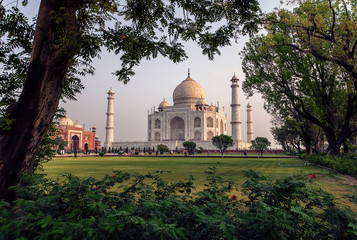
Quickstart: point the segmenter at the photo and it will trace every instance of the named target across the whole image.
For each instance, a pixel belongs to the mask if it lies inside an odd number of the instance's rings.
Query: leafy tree
[[[161,144],[157,146],[157,150],[161,153],[159,154],[163,154],[165,152],[169,152],[169,148],[165,145],[163,144]]]
[[[217,147],[220,151],[222,158],[225,151],[230,147],[234,145],[234,141],[233,141],[232,137],[227,135],[222,134],[218,136],[214,136],[212,139],[212,144]]]
[[[55,157],[56,151],[54,150],[55,148],[55,136],[57,136],[58,132],[58,131],[54,122],[52,122],[50,126],[40,144],[36,152],[36,155],[34,168],[42,167],[42,163],[43,164],[51,160],[54,155]]]
[[[334,155],[338,153],[341,145],[348,136],[351,118],[356,114],[357,104],[357,95],[354,89],[350,87],[351,83],[348,76],[340,67],[335,64],[321,60],[310,54],[303,53],[289,46],[281,45],[281,36],[273,31],[266,36],[259,36],[252,39],[246,46],[243,52],[244,57],[243,64],[243,69],[246,75],[246,80],[243,84],[243,90],[252,96],[255,90],[261,93],[267,103],[265,106],[268,112],[278,112],[281,116],[297,115],[320,127],[324,132],[329,145],[328,148],[329,155]]]
[[[156,58],[159,54],[175,62],[181,61],[187,58],[182,41],[196,41],[201,48],[203,53],[211,59],[219,53],[219,48],[230,44],[230,39],[237,33],[250,33],[256,29],[255,21],[259,9],[257,0],[223,1],[163,1],[123,1],[89,0],[85,1],[73,0],[63,1],[49,0],[41,1],[36,24],[31,24],[17,8],[8,9],[0,2],[1,19],[0,24],[0,38],[6,39],[7,45],[2,39],[0,51],[0,61],[5,70],[1,76],[2,86],[9,86],[10,92],[2,103],[3,111],[0,121],[1,127],[5,122],[10,123],[6,128],[0,128],[0,160],[1,164],[0,181],[0,198],[11,200],[15,199],[15,192],[7,188],[18,183],[18,172],[32,170],[35,163],[35,153],[53,119],[61,97],[67,96],[72,97],[83,88],[78,77],[93,72],[92,59],[99,56],[101,51],[105,49],[120,55],[122,66],[115,74],[121,82],[127,83],[134,73],[133,68],[139,64],[142,59]],[[212,28],[212,23],[219,23],[218,27]],[[9,97],[13,93],[13,97]]]
[[[184,143],[183,141],[183,146],[189,154],[190,155],[194,154],[194,151],[196,147],[196,143],[191,141],[185,141]]]
[[[290,150],[295,148],[296,149],[300,152],[301,152],[300,148],[300,144],[301,140],[299,132],[296,132],[295,129],[291,129],[291,127],[295,127],[296,126],[285,125],[278,127],[279,126],[272,127],[271,132],[274,138],[274,140],[280,144],[285,152],[289,152]]]
[[[306,153],[310,154],[314,151],[318,151],[318,145],[320,142],[321,134],[323,134],[320,128],[313,124],[308,120],[295,113],[295,115],[283,116],[277,113],[274,113],[273,116],[271,132],[273,136],[275,141],[279,143],[283,147],[284,151],[288,152],[292,149],[297,149],[301,154],[301,145],[304,145],[306,149]]]
[[[337,1],[331,0],[295,0],[290,2],[296,3],[297,7],[292,10],[279,9],[267,15],[265,21],[267,30],[274,33],[279,36],[280,43],[271,42],[271,45],[283,45],[293,48],[302,53],[309,53],[321,60],[339,65],[350,77],[345,79],[355,86],[354,87],[357,91],[357,67],[356,48],[357,44],[356,40],[357,36],[356,21],[357,17],[356,4],[354,0]]]
[[[54,143],[53,143],[56,147],[58,153],[60,153],[60,151],[64,150],[64,147],[67,146],[68,142],[63,140],[63,138],[58,136],[54,139]]]
[[[267,138],[263,137],[256,137],[255,139],[251,141],[252,145],[251,144],[250,148],[260,152],[261,156],[263,156],[263,151],[268,149],[268,148],[271,144],[270,142]]]

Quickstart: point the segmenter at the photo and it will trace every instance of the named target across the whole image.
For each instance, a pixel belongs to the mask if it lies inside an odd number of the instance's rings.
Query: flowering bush
[[[0,201],[0,239],[237,239],[307,239],[348,239],[357,239],[356,216],[336,206],[333,196],[323,191],[312,188],[305,175],[273,180],[253,171],[245,172],[247,180],[240,188],[233,182],[217,175],[214,167],[207,170],[207,183],[203,190],[193,193],[193,177],[171,184],[162,179],[159,173],[142,175],[116,171],[100,180],[89,178],[83,180],[72,175],[66,175],[66,179],[60,182],[47,179],[40,175],[25,175],[24,180],[30,183],[26,188],[16,188],[20,198],[11,205],[4,201]]]
[[[311,179],[312,179],[316,178],[315,174],[308,174],[308,178]]]

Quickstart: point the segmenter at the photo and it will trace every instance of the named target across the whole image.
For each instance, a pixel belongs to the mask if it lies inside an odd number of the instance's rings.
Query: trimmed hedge
[[[302,158],[310,162],[315,164],[324,166],[335,170],[338,172],[347,174],[352,176],[357,177],[357,154],[353,153],[347,153],[349,154],[345,154],[334,156],[329,156],[325,154],[315,154],[309,155],[303,154],[299,155],[301,159]]]

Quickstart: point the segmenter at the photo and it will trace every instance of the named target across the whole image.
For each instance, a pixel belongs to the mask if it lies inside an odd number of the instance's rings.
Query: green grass
[[[183,180],[191,175],[195,177],[195,187],[202,188],[205,182],[205,172],[209,166],[215,166],[219,161],[218,174],[233,179],[241,185],[245,180],[243,176],[243,172],[250,169],[261,172],[266,175],[272,178],[276,178],[290,176],[296,174],[302,174],[306,175],[312,173],[318,176],[313,180],[313,184],[333,194],[342,202],[346,202],[344,194],[357,194],[357,185],[353,186],[345,184],[342,177],[326,170],[313,166],[304,166],[304,161],[297,159],[281,159],[282,166],[278,166],[278,161],[274,158],[196,158],[192,157],[188,158],[166,157],[85,157],[81,158],[56,158],[44,165],[44,172],[52,179],[62,178],[61,176],[66,173],[70,173],[83,178],[91,177],[100,178],[107,174],[112,174],[113,169],[131,173],[139,173],[143,174],[160,170],[165,171],[170,171],[170,173],[164,173],[163,178],[170,182],[174,181]],[[357,206],[352,206],[348,203],[355,211]]]
[[[199,181],[204,181],[205,177],[204,173],[209,167],[219,163],[218,173],[223,176],[231,177],[238,181],[243,181],[243,171],[253,169],[264,173],[272,177],[281,177],[299,173],[304,170],[306,173],[318,173],[322,170],[314,167],[294,167],[304,165],[302,161],[294,159],[284,159],[283,161],[293,167],[277,167],[277,160],[273,158],[263,159],[255,158],[251,159],[243,158],[238,158],[234,159],[230,158],[196,158],[192,157],[188,158],[156,157],[88,157],[84,158],[56,158],[45,165],[45,172],[52,178],[56,178],[65,173],[71,173],[80,177],[91,177],[100,178],[107,174],[111,174],[113,170],[120,170],[133,173],[141,173],[154,172],[158,170],[170,171],[170,174],[165,174],[165,178],[176,181],[192,175]]]

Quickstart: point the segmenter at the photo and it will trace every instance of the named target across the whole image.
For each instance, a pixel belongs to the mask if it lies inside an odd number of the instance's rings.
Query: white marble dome
[[[65,117],[60,120],[59,122],[59,126],[68,126],[66,125],[70,126],[73,126],[74,124],[74,123],[66,114]]]
[[[195,105],[198,100],[202,98],[205,99],[205,92],[203,88],[194,80],[188,76],[185,80],[180,83],[175,89],[173,93],[173,101],[175,106],[180,105]]]

